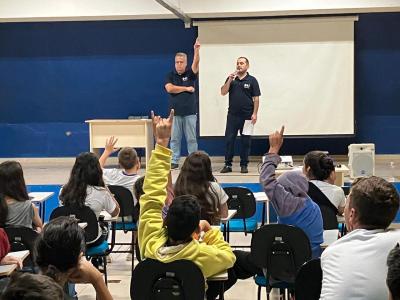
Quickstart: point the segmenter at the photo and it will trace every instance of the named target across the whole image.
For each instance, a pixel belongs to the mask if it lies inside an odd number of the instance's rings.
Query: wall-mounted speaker
[[[350,144],[348,147],[349,166],[350,172],[350,177],[353,178],[371,176],[375,174],[375,144]]]

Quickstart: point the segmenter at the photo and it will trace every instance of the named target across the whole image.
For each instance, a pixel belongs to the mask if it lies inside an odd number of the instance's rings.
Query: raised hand
[[[194,50],[199,50],[201,45],[200,44],[199,39],[197,38],[194,45]]]
[[[212,228],[208,221],[206,220],[200,220],[199,225],[200,232],[202,231],[206,232],[210,230]]]
[[[166,119],[159,116],[155,116],[153,111],[152,114],[152,119],[154,134],[156,141],[156,143],[166,147],[168,146],[169,140],[171,136],[172,127],[174,114],[174,110],[172,109],[171,109],[169,117]]]
[[[115,146],[118,141],[118,138],[116,138],[113,136],[110,137],[110,138],[106,140],[105,149],[109,154],[113,153],[119,150],[120,149],[115,147]]]
[[[269,135],[269,145],[270,143],[269,153],[273,153],[278,154],[281,147],[283,143],[283,136],[285,127],[283,126],[282,125],[280,132],[276,131],[273,133]]]
[[[155,115],[154,111],[151,111],[152,126],[153,130],[153,134],[156,139],[156,126],[160,120],[161,118],[161,116],[157,115]]]

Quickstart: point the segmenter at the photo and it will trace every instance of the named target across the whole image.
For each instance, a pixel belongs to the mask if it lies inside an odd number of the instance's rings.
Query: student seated
[[[8,238],[6,233],[3,228],[0,228],[0,265],[2,265],[17,264],[19,268],[22,268],[22,261],[20,258],[12,256],[13,255],[7,255],[10,251],[10,246]]]
[[[2,227],[4,226],[7,216],[7,212],[6,207],[7,205],[4,200],[4,196],[0,195],[0,265],[17,264],[20,269],[23,266],[22,261],[20,258],[7,255],[10,251],[10,246],[8,237],[6,233]],[[8,282],[8,278],[0,279],[0,294]]]
[[[103,210],[107,211],[112,217],[118,216],[120,209],[119,205],[104,183],[102,175],[102,169],[96,156],[92,153],[86,152],[78,155],[71,171],[71,174],[68,183],[62,187],[59,197],[62,205],[80,207],[87,206],[91,208],[98,218],[100,214]],[[95,246],[101,244],[106,238],[105,228],[99,228],[99,233],[95,240],[91,241],[86,241],[89,246]]]
[[[8,238],[6,233],[3,228],[0,228],[0,265],[4,265],[15,264],[21,269],[23,265],[21,260],[20,258],[7,255],[8,254],[10,250],[10,246]],[[0,296],[8,282],[8,278],[4,278],[0,279]],[[1,211],[0,212],[0,219],[1,217]],[[0,223],[1,225],[1,220]],[[1,210],[1,206],[0,209]]]
[[[385,282],[387,271],[386,260],[389,253],[400,239],[400,231],[387,229],[395,217],[399,207],[399,196],[394,186],[382,178],[373,176],[359,179],[354,182],[347,200],[344,212],[346,226],[349,233],[333,243],[322,253],[321,264],[323,275],[321,299],[337,300],[348,299],[359,299],[367,300],[388,299],[388,292]]]
[[[134,200],[134,204],[137,205],[137,199],[134,194],[133,191],[134,184],[139,177],[141,176],[137,174],[140,168],[140,164],[136,150],[134,148],[128,147],[123,148],[120,150],[114,147],[118,140],[113,136],[106,140],[105,149],[99,160],[100,165],[103,169],[103,177],[105,185],[113,185],[122,186],[129,190],[132,194]],[[104,168],[107,160],[110,155],[119,150],[118,157],[119,168]]]
[[[331,157],[321,151],[311,151],[305,155],[304,160],[303,172],[307,177],[309,181],[321,191],[336,209],[339,215],[342,215],[344,210],[346,198],[344,192],[342,188],[334,184],[336,178],[335,167],[334,163]],[[317,202],[317,199],[312,199],[316,202]]]
[[[320,245],[323,241],[323,223],[321,213],[317,204],[307,195],[308,189],[308,184],[307,179],[300,171],[288,171],[276,178],[275,171],[277,166],[281,160],[278,153],[283,143],[283,135],[284,127],[282,127],[281,132],[275,132],[269,136],[270,148],[261,167],[260,177],[260,181],[278,216],[278,223],[283,224],[292,225],[301,228],[306,234],[310,240],[313,257],[319,257],[321,250]]]
[[[64,294],[62,288],[51,278],[47,276],[37,274],[25,273],[14,272],[10,279],[9,283],[0,298],[0,299],[5,300],[64,300]]]
[[[215,180],[215,178],[212,173],[211,161],[208,155],[205,152],[197,151],[190,154],[185,160],[175,184],[174,189],[175,196],[187,195],[187,194],[196,196],[199,202],[201,209],[201,218],[206,220],[213,225],[219,225],[221,218],[226,218],[228,215],[228,210],[227,201],[229,198],[223,189]]]
[[[400,300],[400,248],[398,242],[394,249],[391,250],[388,256],[387,261],[388,271],[386,281],[386,283],[389,289],[389,300]]]
[[[31,202],[28,195],[21,165],[15,161],[6,161],[0,164],[0,193],[5,197],[0,199],[0,202],[5,203],[2,207],[2,214],[6,214],[5,226],[11,226],[32,228],[38,232],[40,232],[43,226],[37,207],[33,204]]]
[[[6,257],[10,250],[10,246],[8,237],[6,233],[3,228],[7,218],[7,205],[5,201],[4,200],[4,196],[0,194],[0,265],[17,263],[15,262],[18,262],[11,258],[10,262],[10,257]]]
[[[89,283],[96,289],[96,299],[101,300],[108,300],[112,298],[104,281],[103,276],[83,255],[85,250],[84,232],[79,226],[76,220],[68,217],[59,217],[49,222],[44,228],[36,243],[35,255],[36,263],[40,269],[42,274],[46,275],[52,278],[62,287],[66,287],[68,282],[79,283]]]
[[[138,231],[140,251],[143,257],[159,260],[166,263],[182,259],[191,260],[201,269],[205,278],[212,276],[231,267],[235,261],[235,257],[228,243],[225,242],[219,229],[213,229],[207,221],[200,222],[200,207],[195,196],[185,195],[177,197],[172,201],[164,221],[163,221],[161,213],[167,195],[166,188],[171,165],[171,150],[167,148],[171,134],[173,114],[173,109],[168,119],[163,119],[158,116],[153,117],[153,125],[156,142],[156,146],[152,153],[146,173],[143,189],[144,193],[140,198],[140,218]],[[203,242],[199,242],[191,236],[200,231],[205,231]]]
[[[261,167],[260,177],[260,181],[278,216],[278,223],[296,226],[303,230],[310,240],[313,257],[319,257],[321,250],[320,245],[323,241],[323,223],[321,213],[318,205],[311,200],[307,195],[308,187],[308,182],[305,176],[299,171],[288,171],[281,175],[276,180],[275,169],[281,160],[278,154],[283,142],[284,126],[280,132],[277,131],[269,136],[270,147],[268,152]],[[235,265],[228,273],[228,280],[224,285],[225,291],[236,283],[237,279],[247,279],[257,274],[262,276],[264,271],[253,263],[251,253],[237,250],[235,253],[237,259]],[[214,299],[218,294],[218,288],[213,289],[208,292],[208,299]]]

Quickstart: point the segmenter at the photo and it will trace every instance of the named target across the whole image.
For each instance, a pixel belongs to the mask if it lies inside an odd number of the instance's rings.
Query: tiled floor
[[[74,158],[62,158],[58,159],[24,159],[18,160],[22,163],[27,184],[64,184],[68,179],[70,170],[74,162]],[[109,277],[109,288],[115,299],[123,300],[130,299],[130,292],[129,294],[131,273],[130,269],[131,263],[126,261],[126,254],[112,254],[112,263],[108,265]],[[213,159],[214,174],[219,182],[224,183],[240,182],[247,183],[258,183],[258,174],[259,158],[254,159],[249,166],[249,173],[244,175],[239,173],[239,168],[238,164],[234,165],[234,172],[227,174],[219,174],[218,171],[223,167],[223,162],[221,158]],[[257,299],[257,289],[252,279],[239,281],[233,288],[226,293],[225,299],[230,300],[234,300]],[[388,178],[394,176],[398,177],[400,170],[400,160],[399,156],[392,156],[384,158],[376,159],[376,175]],[[79,299],[84,300],[95,299],[94,289],[88,285],[78,285],[77,288]],[[230,243],[243,245],[245,243],[250,244],[251,235],[245,238],[242,234],[232,234]],[[343,164],[347,164],[346,157],[339,157],[338,161]],[[173,170],[173,176],[175,180],[178,175],[180,170]],[[394,161],[395,169],[390,169],[390,161]],[[120,238],[128,240],[129,236],[123,234]],[[265,290],[263,290],[262,299],[266,299]],[[294,161],[301,162],[301,157],[297,157]],[[109,163],[116,163],[115,159],[111,159]],[[279,299],[276,295],[270,299]],[[141,169],[141,174],[145,171]]]

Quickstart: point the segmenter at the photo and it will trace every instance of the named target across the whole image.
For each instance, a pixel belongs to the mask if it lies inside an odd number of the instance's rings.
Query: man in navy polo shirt
[[[179,167],[179,163],[181,148],[182,135],[184,134],[187,142],[187,147],[189,154],[197,150],[198,146],[196,137],[197,107],[195,91],[195,83],[199,69],[199,56],[200,44],[197,39],[194,45],[194,56],[191,68],[187,68],[187,54],[180,52],[175,55],[175,70],[167,74],[165,88],[169,95],[169,109],[174,109],[175,113],[170,144],[173,153],[172,157],[171,168],[175,169]]]
[[[242,133],[245,120],[251,120],[252,124],[256,124],[259,104],[260,89],[256,78],[250,75],[247,71],[249,67],[249,60],[245,57],[240,57],[237,59],[236,70],[234,73],[230,74],[225,83],[221,88],[221,93],[223,96],[229,93],[229,104],[225,135],[226,142],[225,159],[225,165],[221,171],[221,173],[225,173],[232,172],[232,162],[234,154],[234,145],[238,130],[241,135],[241,144],[240,159],[241,173],[248,173],[248,158],[250,150],[251,136]]]

